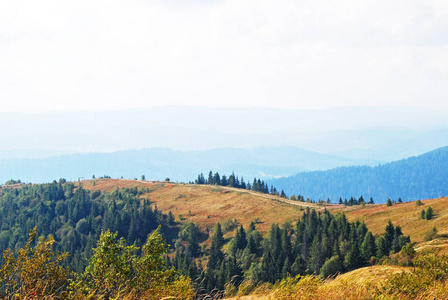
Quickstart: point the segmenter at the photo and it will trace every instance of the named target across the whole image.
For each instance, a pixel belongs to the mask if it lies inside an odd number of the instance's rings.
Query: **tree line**
[[[248,181],[247,184],[242,176],[241,179],[232,172],[232,174],[228,176],[224,175],[221,176],[218,172],[213,173],[212,171],[209,171],[207,178],[205,178],[204,174],[200,173],[193,183],[198,184],[203,184],[224,186],[245,189],[263,193],[268,194],[279,196],[284,198],[288,198],[283,190],[279,191],[272,185],[269,187],[267,183],[259,178],[254,178],[253,182]]]

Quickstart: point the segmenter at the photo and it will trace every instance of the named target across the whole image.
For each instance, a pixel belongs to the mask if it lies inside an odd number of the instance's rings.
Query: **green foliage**
[[[222,228],[223,232],[227,233],[228,232],[233,231],[238,225],[238,221],[236,219],[228,218],[227,219],[223,221]]]
[[[390,198],[389,197],[386,203],[386,206],[389,206],[387,207],[392,206],[392,202]]]
[[[411,243],[407,243],[407,244],[403,246],[401,250],[401,254],[404,259],[405,265],[408,266],[412,264],[412,261],[415,256],[416,252],[412,244]]]
[[[416,206],[422,206],[423,204],[423,202],[421,200],[417,200],[415,203]]]
[[[424,241],[430,241],[438,237],[438,231],[436,227],[434,226],[432,230],[426,233],[424,237]]]
[[[431,206],[429,206],[425,214],[425,218],[426,220],[430,220],[432,219],[434,215],[433,210]]]
[[[423,209],[421,212],[421,218],[424,219],[429,220],[433,219],[434,215],[434,214],[433,210],[431,206],[430,205],[426,211]]]
[[[160,233],[159,228],[149,236],[146,243],[143,247],[141,256],[136,255],[138,248],[134,246],[126,246],[126,241],[122,238],[117,240],[117,233],[112,233],[108,230],[102,233],[86,270],[73,281],[70,287],[72,297],[78,299],[94,297],[101,298],[132,297],[130,298],[158,299],[162,296],[172,296],[176,299],[191,299],[193,294],[192,287],[187,278],[177,276],[175,269],[167,269],[162,255],[166,252],[167,246]],[[178,289],[181,285],[184,289]]]
[[[17,184],[21,183],[21,182],[20,178],[19,180],[14,180],[12,179],[7,181],[6,180],[5,185],[10,185]]]
[[[64,262],[78,272],[83,272],[92,254],[92,250],[102,231],[109,229],[114,232],[118,232],[118,237],[123,237],[128,239],[129,244],[133,244],[136,240],[145,240],[149,233],[157,228],[161,224],[168,224],[169,218],[156,209],[153,209],[148,200],[142,201],[139,198],[142,192],[136,188],[127,188],[117,189],[111,192],[91,192],[64,180],[47,184],[33,185],[24,185],[19,189],[5,187],[0,190],[0,252],[9,248],[19,248],[26,244],[29,231],[36,227],[37,231],[45,236],[52,235],[55,241],[55,251],[71,253]]]
[[[320,271],[320,276],[324,279],[337,274],[344,271],[344,267],[338,255],[335,256],[330,257],[332,258],[326,260]]]
[[[376,255],[376,248],[375,239],[370,231],[365,236],[362,244],[360,249],[361,251],[361,256],[365,263],[369,263],[371,258],[371,257]]]
[[[245,183],[243,177],[240,178],[233,173],[228,177],[228,179],[226,175],[220,175],[217,171],[214,175],[210,170],[207,180],[204,176],[203,173],[199,174],[196,180],[195,179],[195,184],[205,184],[214,185],[227,186],[237,188],[246,189],[268,194],[275,195],[287,198],[285,193],[280,194],[275,187],[268,188],[268,184],[263,180],[255,178],[252,184],[249,182]]]

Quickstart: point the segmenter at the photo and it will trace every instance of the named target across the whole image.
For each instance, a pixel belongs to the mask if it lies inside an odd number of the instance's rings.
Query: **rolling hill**
[[[81,181],[83,188],[95,191],[111,191],[117,188],[148,187],[150,192],[140,196],[148,199],[161,210],[165,213],[172,212],[180,223],[187,223],[191,221],[203,228],[211,228],[218,222],[223,223],[230,219],[235,219],[244,226],[247,227],[251,221],[256,220],[257,228],[263,232],[267,232],[272,223],[282,224],[288,221],[295,222],[305,207],[321,208],[316,205],[287,200],[276,196],[268,195],[251,191],[217,186],[167,183],[168,182],[152,182],[136,180],[106,179]]]
[[[26,226],[32,227],[35,220],[40,227],[45,228],[51,223],[51,228],[58,228],[55,233],[56,241],[65,247],[62,251],[69,251],[72,245],[90,237],[90,233],[107,229],[111,226],[118,226],[116,230],[125,230],[123,234],[129,238],[138,233],[130,230],[136,226],[142,226],[148,215],[155,222],[154,215],[162,223],[164,235],[171,241],[186,235],[191,221],[195,223],[203,233],[199,240],[203,254],[197,260],[205,268],[212,257],[214,235],[216,231],[214,224],[221,222],[224,235],[223,239],[226,262],[231,263],[228,259],[231,254],[233,237],[238,235],[238,224],[249,229],[249,223],[256,222],[256,228],[264,234],[266,243],[273,237],[272,233],[266,236],[267,232],[280,227],[271,226],[272,222],[281,225],[288,221],[289,225],[282,226],[282,236],[293,229],[296,222],[306,211],[305,207],[317,208],[317,213],[305,214],[310,222],[312,214],[326,218],[330,217],[326,209],[335,214],[344,213],[349,222],[364,221],[377,240],[381,237],[389,220],[396,226],[400,225],[402,232],[410,236],[416,250],[420,253],[427,249],[438,249],[447,254],[448,198],[442,198],[423,200],[421,205],[416,206],[416,202],[396,203],[391,206],[380,204],[347,207],[342,205],[319,205],[288,200],[278,197],[235,188],[206,185],[180,184],[165,182],[101,178],[100,179],[80,181],[75,183],[61,181],[43,185],[18,184],[1,186],[0,191],[3,212],[12,212],[11,217],[4,219],[2,235],[0,241],[6,246],[16,243],[20,229],[15,227],[19,219],[26,221]],[[380,265],[356,269],[333,280],[323,281],[308,275],[302,282],[297,279],[286,279],[272,289],[268,282],[254,288],[262,295],[253,294],[243,299],[296,299],[300,293],[304,299],[314,299],[318,294],[320,299],[338,299],[342,298],[365,299],[373,287],[376,294],[381,294],[385,283],[393,285],[397,282],[388,280],[394,274],[415,272],[414,268],[410,269],[402,266],[384,265],[378,257]],[[434,218],[430,220],[420,219],[420,211],[430,207],[434,209]],[[435,227],[438,229],[439,237],[429,242],[423,242],[423,237]],[[90,242],[81,253],[78,249],[74,256],[80,262],[87,253],[94,243]],[[177,240],[175,250],[168,255],[175,261],[183,244]],[[446,287],[438,281],[439,286],[426,291],[439,294]],[[401,259],[398,254],[386,259],[390,262]],[[334,223],[342,222],[345,217],[338,215]],[[173,221],[169,221],[168,211],[174,215]],[[77,272],[82,271],[83,265],[76,265]],[[147,208],[148,203],[154,210]],[[355,230],[361,230],[362,226]]]
[[[111,191],[117,188],[145,187],[149,188],[150,192],[141,196],[149,199],[159,209],[166,213],[171,210],[175,216],[182,224],[192,221],[204,228],[209,228],[218,222],[224,222],[229,219],[235,219],[246,227],[253,220],[258,220],[257,228],[266,233],[272,223],[282,224],[287,221],[295,223],[302,214],[304,208],[309,207],[314,208],[320,211],[327,209],[334,213],[344,213],[351,222],[358,220],[365,222],[372,234],[382,234],[389,219],[396,225],[401,225],[404,235],[410,235],[412,242],[422,242],[425,234],[429,232],[434,226],[438,228],[440,235],[448,235],[448,197],[422,200],[423,206],[417,206],[415,202],[397,203],[389,207],[383,204],[360,206],[327,205],[323,206],[314,204],[288,200],[274,196],[251,191],[218,186],[183,184],[134,180],[114,179],[85,180],[78,184],[82,184],[83,188],[95,191]],[[435,217],[431,220],[424,220],[420,218],[421,209],[426,209],[430,206],[434,209]]]

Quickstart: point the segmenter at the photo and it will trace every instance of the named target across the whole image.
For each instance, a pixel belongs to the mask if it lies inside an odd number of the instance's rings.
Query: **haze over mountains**
[[[239,176],[244,176],[245,180],[251,180],[255,177],[270,178],[294,174],[300,171],[322,170],[344,165],[376,164],[378,162],[363,160],[352,160],[337,156],[322,154],[293,147],[266,147],[249,150],[233,148],[186,152],[164,148],[157,148],[138,150],[127,150],[110,153],[90,153],[66,155],[40,159],[22,159],[0,160],[0,183],[10,179],[20,179],[27,182],[47,182],[61,178],[76,180],[80,177],[89,178],[107,175],[116,178],[139,178],[144,174],[147,179],[163,180],[167,177],[174,181],[190,182],[194,180],[201,171],[208,175],[209,170],[229,175],[234,171]]]
[[[160,147],[187,151],[205,150],[221,148],[238,148],[251,149],[259,147],[275,147],[284,146],[297,147],[316,152],[341,156],[351,159],[390,161],[423,153],[448,144],[448,122],[445,111],[424,110],[415,108],[359,107],[350,107],[319,110],[291,110],[267,108],[212,108],[185,106],[165,106],[148,109],[113,111],[77,111],[34,113],[0,113],[0,127],[9,129],[0,131],[0,159],[21,158],[42,158],[58,154],[94,152],[110,152],[124,150]]]
[[[350,107],[319,110],[292,110],[265,108],[214,108],[183,106],[167,106],[148,109],[113,111],[72,111],[37,113],[0,113],[0,128],[9,128],[0,132],[0,183],[13,178],[28,182],[46,182],[61,178],[76,180],[81,177],[104,176],[135,178],[145,175],[148,180],[163,180],[167,177],[174,181],[193,181],[198,173],[212,171],[228,175],[232,172],[248,181],[256,177],[268,179],[290,176],[300,172],[315,171],[351,166],[374,166],[420,154],[448,145],[448,120],[444,111],[425,110],[413,108],[371,107]],[[429,175],[424,172],[412,173],[413,165],[398,163],[394,192],[389,189],[380,190],[387,182],[388,169],[396,163],[377,167],[342,168],[326,172],[302,173],[296,176],[272,181],[278,189],[284,189],[287,194],[298,193],[314,199],[325,199],[329,197],[335,202],[340,196],[345,197],[373,196],[376,201],[383,202],[389,197],[415,198],[436,197],[442,195],[436,188],[419,184],[421,174],[427,181]],[[418,193],[402,187],[399,182],[421,189]],[[431,160],[431,165],[437,168],[444,165],[444,161]]]

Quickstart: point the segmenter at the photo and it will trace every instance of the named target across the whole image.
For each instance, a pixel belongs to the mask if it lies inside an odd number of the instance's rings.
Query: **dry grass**
[[[405,272],[409,272],[410,268],[395,266],[373,266],[355,270],[338,276],[334,279],[330,279],[323,281],[317,278],[311,276],[307,276],[299,278],[290,278],[283,281],[272,289],[260,294],[254,294],[229,298],[224,298],[227,300],[250,300],[301,299],[378,299],[378,294],[374,295],[371,291],[379,289],[381,285],[390,275]]]
[[[394,225],[401,225],[404,235],[410,235],[412,242],[421,242],[426,233],[430,231],[435,226],[438,230],[439,235],[448,235],[448,197],[440,198],[421,201],[425,204],[421,206],[416,206],[415,202],[411,202],[398,204],[388,207],[384,204],[378,205],[367,205],[364,207],[359,206],[330,208],[331,212],[343,211],[350,221],[360,220],[365,222],[370,231],[375,234],[380,234],[384,233],[384,229],[390,219]],[[434,219],[430,220],[424,220],[419,217],[422,209],[426,210],[430,205],[435,213]]]
[[[150,200],[157,204],[157,207],[166,213],[171,210],[175,216],[181,215],[186,219],[182,222],[187,222],[191,221],[203,227],[211,228],[218,222],[222,222],[228,219],[236,219],[244,226],[248,226],[252,220],[258,220],[258,229],[262,231],[267,231],[272,223],[283,223],[287,221],[296,221],[302,213],[299,208],[288,204],[242,191],[232,191],[218,187],[209,186],[187,185],[176,184],[170,187],[166,186],[157,188],[149,194]]]
[[[267,232],[272,223],[282,224],[287,221],[296,222],[303,212],[303,207],[287,203],[291,201],[277,197],[245,190],[227,188],[218,186],[177,184],[162,182],[151,182],[135,180],[115,179],[95,179],[81,182],[83,187],[90,190],[111,191],[117,188],[147,187],[152,191],[140,197],[148,199],[166,214],[170,209],[178,221],[185,223],[191,221],[203,228],[212,228],[218,222],[222,223],[228,219],[235,219],[246,227],[254,220],[258,222],[257,227],[261,232]],[[312,204],[304,203],[303,206],[310,206]]]

